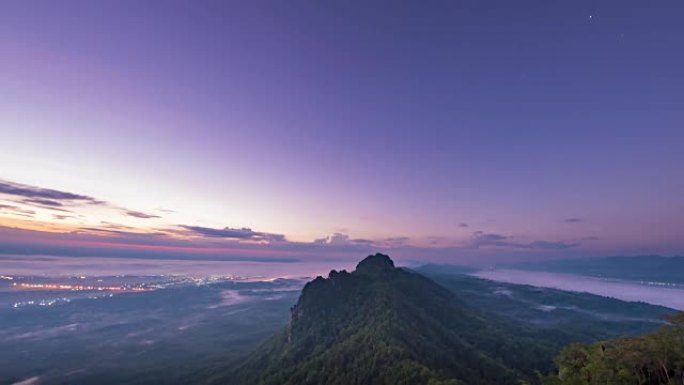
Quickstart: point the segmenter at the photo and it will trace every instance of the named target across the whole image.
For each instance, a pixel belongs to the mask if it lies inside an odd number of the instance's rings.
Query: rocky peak
[[[375,255],[370,255],[358,263],[356,267],[356,272],[361,273],[367,273],[382,272],[391,271],[395,269],[394,263],[389,256],[379,253],[373,254]]]

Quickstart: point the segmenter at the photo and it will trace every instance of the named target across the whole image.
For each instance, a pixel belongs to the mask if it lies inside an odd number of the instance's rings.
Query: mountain
[[[287,327],[260,347],[235,369],[211,376],[210,383],[277,385],[316,384],[325,385],[382,384],[514,384],[523,379],[533,378],[535,369],[549,370],[554,348],[539,341],[531,330],[483,314],[469,307],[453,293],[422,275],[396,267],[388,256],[377,253],[362,260],[353,272],[331,271],[328,278],[318,277],[305,286],[296,304],[291,310],[291,321]]]
[[[680,284],[684,283],[684,257],[668,257],[651,255],[649,256],[622,256],[555,260],[521,263],[504,266],[509,268],[539,271],[557,272],[607,278]]]

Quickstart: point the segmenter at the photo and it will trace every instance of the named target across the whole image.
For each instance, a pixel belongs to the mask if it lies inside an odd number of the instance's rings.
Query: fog
[[[684,289],[643,284],[638,282],[610,279],[605,279],[575,275],[545,272],[514,270],[483,270],[471,275],[481,278],[515,284],[524,284],[539,287],[551,288],[568,291],[583,292],[614,298],[626,301],[639,301],[668,307],[679,310],[684,310]]]
[[[1,256],[0,274],[12,275],[61,276],[83,275],[90,276],[119,275],[183,275],[201,277],[216,275],[266,279],[283,278],[313,277],[317,275],[326,275],[332,269],[353,269],[355,263],[347,261],[325,260],[290,262],[213,261],[205,260],[173,260],[122,258],[31,256]]]

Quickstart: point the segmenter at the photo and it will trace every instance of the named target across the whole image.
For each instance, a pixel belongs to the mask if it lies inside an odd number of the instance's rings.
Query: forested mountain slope
[[[290,325],[258,349],[237,369],[213,375],[210,382],[242,384],[345,384],[513,384],[522,379],[534,378],[536,369],[549,369],[554,348],[535,337],[535,333],[519,324],[512,324],[489,318],[469,307],[452,292],[419,274],[397,268],[387,256],[378,253],[361,261],[352,273],[331,271],[328,278],[319,277],[307,284],[292,312]]]
[[[657,331],[636,337],[619,339],[591,344],[571,344],[555,360],[559,370],[557,374],[547,377],[544,381],[544,385],[589,385],[593,384],[632,385],[684,385],[684,313],[680,313],[667,318],[670,323]]]

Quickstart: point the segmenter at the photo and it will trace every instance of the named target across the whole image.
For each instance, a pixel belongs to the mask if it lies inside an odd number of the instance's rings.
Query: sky
[[[323,259],[359,259],[369,252],[384,251],[403,260],[465,264],[613,255],[684,255],[684,23],[680,23],[684,5],[680,0],[647,1],[374,1],[352,2],[316,1],[8,1],[0,9],[0,258],[35,256],[227,260],[232,261],[317,261]]]

